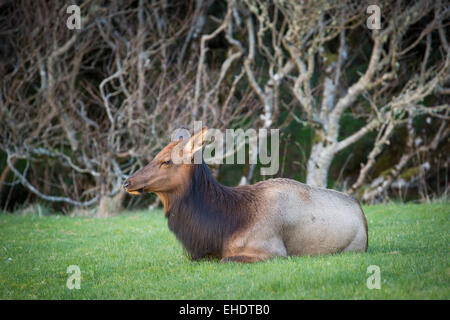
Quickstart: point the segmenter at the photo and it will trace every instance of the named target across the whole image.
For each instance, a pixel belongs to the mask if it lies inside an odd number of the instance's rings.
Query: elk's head
[[[167,193],[175,191],[188,185],[192,175],[194,154],[201,149],[205,139],[207,129],[205,126],[201,131],[196,133],[191,137],[180,137],[175,141],[171,142],[156,155],[153,160],[144,167],[140,169],[124,182],[123,187],[130,194],[138,195],[144,192]]]

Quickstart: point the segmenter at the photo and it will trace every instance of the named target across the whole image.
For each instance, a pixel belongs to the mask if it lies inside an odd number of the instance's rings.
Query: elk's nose
[[[123,183],[123,187],[126,191],[130,185],[130,182],[129,181],[125,181],[124,185]]]

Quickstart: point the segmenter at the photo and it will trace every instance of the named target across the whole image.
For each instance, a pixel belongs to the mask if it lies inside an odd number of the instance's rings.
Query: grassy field
[[[450,299],[450,266],[449,262],[450,226],[450,203],[435,203],[419,205],[411,204],[406,205],[370,206],[365,208],[369,226],[369,253],[349,253],[330,256],[278,259],[256,264],[224,264],[213,261],[191,262],[167,227],[167,223],[161,212],[133,212],[107,219],[83,218],[73,218],[61,216],[25,216],[0,214],[0,299],[7,299]],[[68,265],[79,265],[82,276],[80,290],[69,290],[65,284],[70,274],[66,273]],[[381,289],[369,290],[366,285],[369,265],[378,265],[381,271]]]

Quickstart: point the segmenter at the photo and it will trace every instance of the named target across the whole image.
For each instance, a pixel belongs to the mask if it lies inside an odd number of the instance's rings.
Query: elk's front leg
[[[252,234],[232,239],[225,248],[221,261],[222,262],[233,262],[250,263],[262,261],[276,257],[280,257],[287,256],[287,251],[281,238],[274,236],[255,236],[255,234]]]
[[[235,256],[231,256],[223,257],[221,260],[222,263],[231,262],[248,263],[252,263],[262,261],[268,258],[264,256],[244,255],[233,255]]]

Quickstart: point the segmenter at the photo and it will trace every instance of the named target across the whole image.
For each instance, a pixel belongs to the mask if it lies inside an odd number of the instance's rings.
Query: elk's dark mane
[[[223,244],[232,233],[247,226],[252,217],[252,213],[256,210],[256,194],[251,186],[229,187],[222,185],[215,180],[206,164],[194,164],[191,183],[186,192],[173,202],[167,214],[169,227],[183,245],[193,260],[208,256],[221,257]]]

